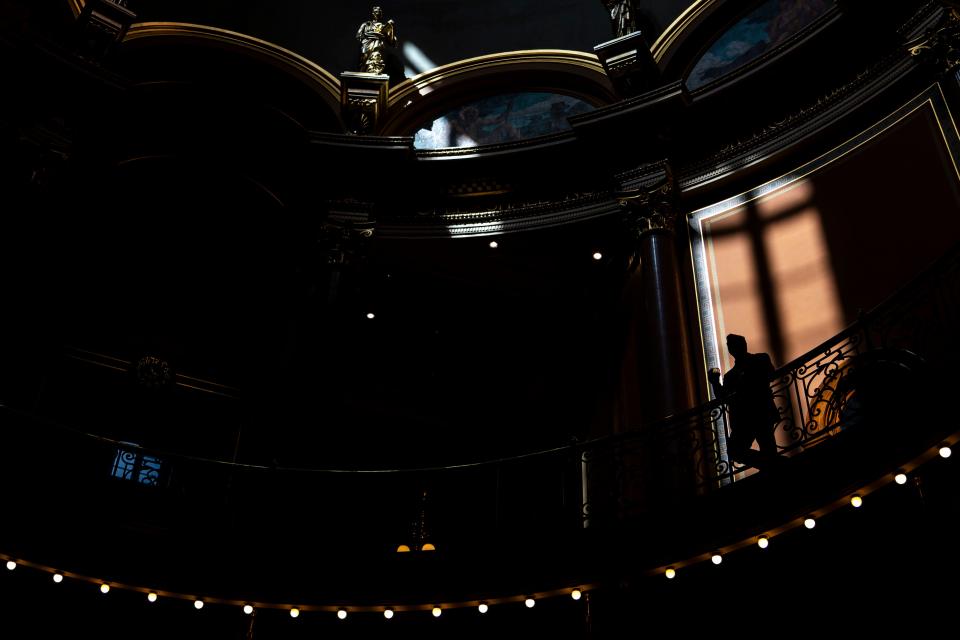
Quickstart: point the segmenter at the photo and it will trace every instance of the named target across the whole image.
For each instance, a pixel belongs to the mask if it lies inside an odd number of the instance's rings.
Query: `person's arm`
[[[715,396],[719,398],[724,396],[724,390],[721,381],[720,368],[711,368],[708,372],[708,378]]]

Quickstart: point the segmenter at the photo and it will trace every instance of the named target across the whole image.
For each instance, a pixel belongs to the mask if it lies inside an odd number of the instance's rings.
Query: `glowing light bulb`
[[[676,570],[672,567],[668,567],[665,571],[665,575],[668,579],[672,579],[675,578],[676,574]]]
[[[594,252],[592,256],[594,260],[598,261],[602,259],[602,255],[603,254],[598,251]]]
[[[384,610],[383,614],[386,619],[392,619],[394,616],[394,612],[393,610],[388,608]]]
[[[809,517],[804,520],[804,525],[807,529],[811,529],[815,528],[816,524],[815,518]]]
[[[535,605],[535,600],[532,598],[527,598],[525,601],[525,606],[528,608],[533,608]]]
[[[372,320],[373,319],[376,317],[374,313],[372,312],[368,312],[366,315],[367,318]]]
[[[157,601],[158,597],[158,596],[155,592],[152,592],[148,593],[147,598],[148,602],[153,603]]]
[[[713,554],[711,558],[711,562],[715,565],[719,565],[722,563],[723,559],[721,555],[719,554]]]
[[[486,603],[483,603],[479,604],[478,609],[479,613],[484,614],[488,612],[489,608],[487,604]]]
[[[110,591],[110,585],[109,585],[105,583],[100,585],[100,589],[101,593],[106,594]]]
[[[439,607],[433,607],[432,612],[433,617],[438,618],[440,617],[442,613],[442,609]]]
[[[949,458],[952,454],[952,450],[950,446],[944,445],[939,450],[939,454],[943,459]]]
[[[851,505],[855,508],[859,508],[863,505],[863,500],[861,496],[857,495],[853,495],[850,500]]]
[[[6,566],[7,569],[12,571],[12,570],[16,569],[17,565],[15,561],[9,560],[11,561],[7,561]]]
[[[299,617],[300,613],[299,609],[295,607],[294,607],[292,608],[291,608],[289,613],[291,618],[295,618]]]
[[[898,485],[902,485],[906,484],[908,478],[905,473],[900,472],[896,474],[894,480]]]
[[[431,543],[426,543],[421,547],[421,551],[427,552],[428,551],[435,551],[436,549],[435,545]]]
[[[199,599],[198,599],[194,601],[194,607],[198,610],[202,609],[204,605],[203,601]]]
[[[399,553],[403,553],[410,552],[411,550],[409,546],[405,544],[402,544],[397,547],[396,551]]]
[[[574,600],[580,600],[582,596],[582,592],[578,589],[574,589],[571,593],[571,598]]]
[[[338,619],[343,620],[347,618],[348,614],[348,612],[344,609],[340,609],[337,611],[337,615]]]
[[[757,541],[758,546],[762,549],[766,549],[769,545],[769,540],[767,536],[760,536]]]
[[[488,244],[491,249],[495,249],[499,246],[497,241],[492,241]]]
[[[58,573],[54,573],[52,577],[53,581],[58,584],[62,582],[64,578],[63,574]]]

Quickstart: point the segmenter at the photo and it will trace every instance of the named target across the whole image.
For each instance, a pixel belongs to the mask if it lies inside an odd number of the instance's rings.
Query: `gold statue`
[[[637,30],[635,11],[633,4],[633,0],[602,0],[610,15],[611,24],[615,37],[621,37]]]
[[[365,22],[361,25],[357,33],[357,38],[361,43],[360,71],[369,73],[384,74],[386,67],[384,51],[385,46],[396,46],[397,41],[393,19],[383,22],[383,10],[376,5],[372,9],[372,19]]]

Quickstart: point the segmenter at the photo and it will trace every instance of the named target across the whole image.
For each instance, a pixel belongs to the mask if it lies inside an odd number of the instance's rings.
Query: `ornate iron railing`
[[[773,427],[778,456],[788,458],[802,453],[851,428],[868,425],[876,437],[890,438],[891,422],[916,415],[918,406],[935,402],[939,384],[957,377],[953,370],[959,354],[957,330],[960,322],[960,252],[954,250],[908,286],[836,336],[776,371],[769,384],[779,415]],[[677,496],[702,494],[756,473],[756,469],[732,460],[726,445],[732,431],[728,400],[716,400],[643,429],[584,444],[580,457],[584,497],[582,517],[588,523],[642,512],[662,501],[675,500]],[[936,425],[901,424],[915,431],[936,429]]]
[[[375,547],[391,552],[399,544],[488,544],[495,538],[529,539],[573,535],[582,527],[641,513],[667,500],[713,492],[754,472],[730,459],[726,446],[731,424],[726,404],[717,400],[636,431],[506,459],[430,469],[385,470],[279,469],[198,459],[146,449],[62,428],[55,435],[34,417],[6,410],[2,421],[5,464],[0,466],[0,486],[24,488],[5,498],[5,504],[48,511],[55,500],[62,509],[89,520],[91,508],[101,508],[105,522],[116,522],[126,517],[166,530],[186,527],[253,539],[282,535],[289,549],[306,540],[311,548]],[[954,251],[913,284],[838,335],[777,371],[770,385],[780,415],[775,428],[779,454],[785,458],[796,457],[849,430],[882,432],[883,423],[906,416],[915,403],[930,404],[930,380],[955,379],[960,291],[960,253]],[[913,431],[936,430],[937,424],[914,424]],[[421,517],[421,499],[425,490],[428,497]]]

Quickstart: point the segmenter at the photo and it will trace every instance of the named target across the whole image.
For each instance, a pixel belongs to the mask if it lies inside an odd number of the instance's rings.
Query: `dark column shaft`
[[[640,364],[653,372],[649,379],[652,386],[644,396],[645,404],[650,410],[644,413],[653,421],[692,407],[695,403],[694,390],[690,360],[690,345],[686,316],[684,312],[674,234],[665,228],[644,232],[639,240],[641,290],[643,297],[644,319],[643,359]]]

